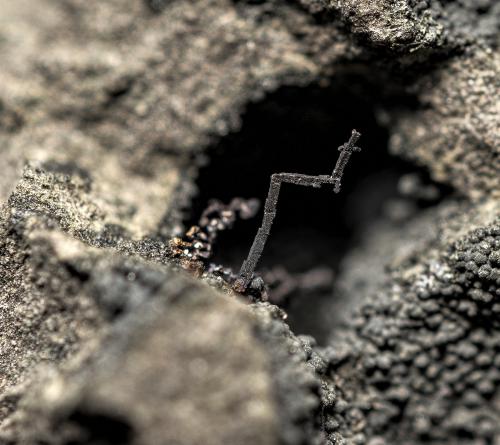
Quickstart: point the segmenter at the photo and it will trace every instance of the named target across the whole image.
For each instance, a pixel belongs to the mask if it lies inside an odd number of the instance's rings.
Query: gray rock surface
[[[123,287],[121,280],[128,283],[128,296],[135,301],[121,312],[111,311],[113,323],[92,359],[74,356],[65,364],[46,364],[38,379],[31,383],[16,413],[3,424],[3,440],[35,444],[42,440],[48,443],[136,443],[144,444],[175,443],[276,443],[278,435],[276,410],[268,362],[263,345],[253,336],[254,321],[248,308],[235,301],[220,296],[205,286],[201,286],[188,277],[157,268],[137,260],[123,260],[112,255],[97,254],[85,285],[96,299],[117,299],[123,305],[124,292],[114,296],[108,293]],[[81,274],[87,260],[79,258],[76,262]]]
[[[134,0],[126,5],[121,1],[0,0],[0,326],[0,442],[8,444],[321,444],[495,444],[500,441],[498,384],[500,268],[499,7],[495,0],[375,1]],[[387,151],[408,161],[414,170],[423,166],[434,181],[451,189],[451,194],[400,219],[381,216],[364,227],[362,239],[345,253],[331,296],[319,311],[329,339],[319,347],[311,336],[298,336],[286,323],[286,312],[259,298],[233,294],[224,268],[192,257],[193,244],[186,240],[184,222],[197,192],[196,175],[213,154],[211,146],[240,131],[245,109],[283,87],[310,87],[358,91],[389,136]]]

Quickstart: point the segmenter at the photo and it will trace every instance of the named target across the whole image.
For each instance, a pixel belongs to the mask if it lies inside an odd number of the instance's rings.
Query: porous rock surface
[[[0,442],[8,444],[256,444],[379,444],[458,443],[491,444],[500,441],[498,396],[500,337],[497,316],[500,310],[499,101],[498,4],[493,0],[418,1],[323,1],[135,0],[125,5],[119,1],[1,0],[0,26],[0,168]],[[238,130],[245,106],[282,86],[329,85],[347,72],[356,72],[383,90],[373,108],[390,134],[389,151],[427,169],[433,179],[454,189],[454,195],[403,223],[383,219],[366,228],[362,243],[346,255],[333,294],[342,302],[323,312],[331,335],[320,349],[313,338],[295,335],[276,306],[234,295],[224,280],[190,263],[173,249],[171,237],[183,233],[182,219],[194,193],[196,172],[210,144]],[[395,105],[393,91],[413,100]]]

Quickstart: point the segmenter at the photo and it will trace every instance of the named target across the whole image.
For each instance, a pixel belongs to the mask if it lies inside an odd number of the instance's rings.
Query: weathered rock
[[[458,442],[464,435],[485,443],[498,436],[498,413],[495,388],[500,377],[494,364],[500,338],[495,315],[500,294],[498,277],[497,250],[500,245],[499,206],[495,199],[473,206],[449,202],[398,229],[393,227],[375,231],[383,236],[375,237],[369,229],[366,244],[344,265],[345,271],[338,282],[353,315],[344,319],[342,325],[334,327],[332,337],[323,354],[331,366],[332,376],[338,387],[338,403],[357,413],[355,418],[335,409],[331,415],[342,437],[354,437],[353,432],[361,433],[367,438],[384,438],[384,443],[419,443],[427,441]],[[379,280],[366,280],[367,273],[380,273]],[[356,288],[360,294],[353,301],[347,293]],[[389,273],[380,268],[380,263],[390,268]],[[410,238],[400,241],[403,233]]]
[[[326,1],[134,0],[126,7],[119,1],[6,0],[0,18],[0,203],[0,442],[38,444],[283,443],[289,445],[331,443],[496,443],[500,436],[498,386],[499,236],[498,37],[500,9],[494,0],[470,1]],[[208,146],[238,131],[246,106],[283,86],[303,87],[314,83],[316,93],[332,84],[366,95],[366,105],[389,130],[391,152],[427,169],[434,179],[460,193],[425,211],[414,210],[398,221],[372,220],[359,247],[346,255],[333,296],[343,298],[323,311],[330,337],[323,349],[311,337],[297,337],[283,320],[285,313],[268,303],[246,304],[232,293],[222,275],[212,274],[182,251],[183,241],[169,238],[183,234],[183,216],[196,190],[195,178]],[[180,270],[179,265],[201,277],[200,281]]]
[[[201,442],[212,444],[227,443],[277,443],[279,431],[269,362],[264,348],[253,334],[254,321],[249,310],[239,303],[223,297],[185,277],[152,269],[133,261],[113,264],[113,260],[101,258],[102,266],[93,267],[89,281],[114,280],[114,286],[109,284],[100,293],[111,292],[120,282],[120,274],[136,289],[136,295],[144,299],[143,303],[118,315],[108,336],[91,360],[79,368],[56,372],[52,369],[41,369],[39,378],[26,393],[15,416],[3,424],[4,440],[21,440],[25,443],[77,443],[186,444]],[[153,272],[163,279],[152,292],[146,283]]]
[[[494,0],[486,0],[479,2],[467,0],[450,1],[440,0],[435,1],[423,0],[378,0],[374,1],[364,0],[299,0],[302,4],[314,14],[330,14],[326,20],[333,20],[338,13],[350,27],[351,31],[378,49],[391,51],[399,54],[440,53],[466,45],[479,42],[498,47],[498,32],[500,28],[500,9]]]
[[[307,363],[313,355],[282,321],[283,313],[269,305],[257,304],[253,309],[235,297],[221,294],[175,268],[166,244],[162,254],[149,239],[133,240],[124,227],[107,225],[108,216],[92,188],[92,181],[79,171],[64,173],[28,167],[2,213],[0,263],[0,288],[3,308],[0,364],[3,376],[0,392],[1,419],[0,436],[5,443],[92,443],[96,441],[145,444],[176,443],[279,443],[297,444],[322,435],[316,424],[316,413],[320,407],[320,388],[326,385]]]
[[[500,87],[500,58],[497,52],[480,50],[453,60],[429,75],[422,78],[416,87],[420,109],[416,112],[398,115],[391,142],[391,149],[394,153],[405,157],[427,167],[436,180],[451,185],[464,194],[472,198],[485,194],[498,195],[500,188],[500,136],[498,130],[500,123],[500,112],[498,98]]]

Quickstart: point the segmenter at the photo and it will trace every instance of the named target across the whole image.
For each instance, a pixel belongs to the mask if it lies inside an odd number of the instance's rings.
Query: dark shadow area
[[[243,125],[240,131],[225,138],[209,151],[210,163],[201,170],[198,180],[199,194],[194,201],[191,223],[195,223],[210,199],[215,198],[228,203],[235,196],[259,198],[263,204],[267,194],[271,173],[288,172],[311,174],[331,174],[338,156],[337,147],[347,141],[354,127],[363,134],[358,143],[363,152],[354,154],[346,170],[341,193],[337,195],[327,186],[317,189],[286,184],[282,186],[277,214],[268,243],[258,268],[260,272],[280,265],[291,273],[303,273],[320,266],[325,266],[335,271],[343,255],[356,241],[356,236],[360,229],[382,216],[384,202],[397,195],[397,182],[401,175],[416,171],[414,166],[389,155],[387,150],[388,132],[376,122],[374,110],[374,97],[358,86],[353,90],[347,81],[336,87],[283,88],[266,98],[263,102],[250,105],[243,117]],[[221,235],[214,260],[237,271],[248,252],[262,217],[262,211],[251,221],[238,221],[233,229]],[[307,300],[295,298],[285,305],[289,315],[289,321],[295,332],[322,337],[321,329],[316,322],[322,298],[332,298],[331,291],[326,295],[307,295]],[[406,107],[414,106],[411,97],[391,98]]]
[[[132,427],[124,420],[112,416],[101,414],[85,412],[78,410],[69,417],[69,422],[77,427],[79,432],[79,439],[67,440],[66,445],[81,445],[85,444],[90,445],[126,445],[132,443],[134,435]]]

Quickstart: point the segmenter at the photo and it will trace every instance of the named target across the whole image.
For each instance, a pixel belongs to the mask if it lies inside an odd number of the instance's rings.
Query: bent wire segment
[[[264,208],[264,214],[261,226],[258,230],[246,260],[243,263],[239,273],[239,276],[233,286],[236,291],[243,292],[246,290],[252,279],[259,260],[262,255],[265,245],[270,234],[271,229],[277,210],[277,204],[282,183],[287,183],[318,188],[325,184],[330,184],[334,186],[335,193],[340,192],[341,185],[341,181],[344,171],[353,152],[359,152],[361,149],[355,145],[361,135],[357,130],[353,130],[349,141],[339,147],[340,154],[335,167],[331,175],[322,175],[314,176],[292,173],[280,173],[272,175],[269,189]]]

